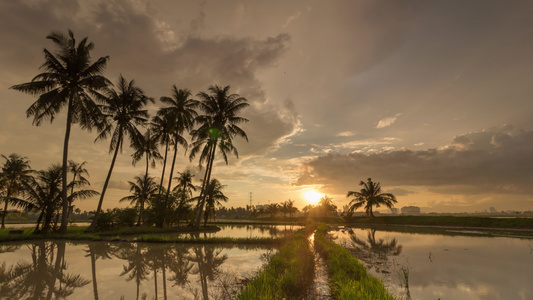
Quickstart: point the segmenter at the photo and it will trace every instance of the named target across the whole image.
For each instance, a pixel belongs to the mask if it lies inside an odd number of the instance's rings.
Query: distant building
[[[398,208],[391,208],[391,214],[397,215],[401,212],[400,211]]]
[[[401,214],[404,215],[417,215],[421,213],[421,211],[420,207],[414,206],[406,206],[401,208]]]

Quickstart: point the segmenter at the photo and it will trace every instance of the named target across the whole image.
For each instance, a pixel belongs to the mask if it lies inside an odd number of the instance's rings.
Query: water
[[[330,232],[337,243],[346,247],[363,261],[373,275],[383,280],[390,291],[403,299],[409,299],[408,294],[413,299],[533,299],[533,240],[510,237],[458,236],[431,234],[404,233],[369,229],[346,228]]]
[[[0,244],[0,299],[52,299],[65,297],[69,299],[231,299],[235,291],[259,270],[263,262],[262,257],[268,256],[272,249],[251,246],[223,247],[207,245],[159,244],[136,243],[88,242],[43,241]]]

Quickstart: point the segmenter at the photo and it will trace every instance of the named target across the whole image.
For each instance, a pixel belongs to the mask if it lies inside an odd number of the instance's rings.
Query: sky
[[[347,192],[360,190],[360,181],[370,179],[381,184],[383,192],[396,194],[398,207],[417,205],[427,212],[474,212],[494,207],[498,210],[533,210],[533,17],[533,1],[377,1],[373,0],[289,1],[217,1],[125,0],[86,1],[74,0],[0,0],[0,154],[17,153],[28,158],[33,169],[41,170],[61,161],[66,118],[63,110],[52,123],[33,126],[25,111],[37,98],[9,89],[13,85],[28,82],[37,74],[44,60],[43,48],[54,51],[56,46],[45,37],[53,31],[67,32],[70,28],[78,40],[86,37],[96,45],[91,58],[110,56],[104,75],[115,84],[121,74],[128,80],[134,80],[156,103],[147,107],[152,115],[161,107],[160,96],[170,96],[171,86],[190,89],[194,96],[212,85],[231,86],[231,91],[247,98],[250,105],[241,115],[250,121],[242,125],[250,141],[236,140],[239,157],[230,157],[228,165],[217,159],[212,176],[220,180],[229,199],[226,207],[250,205],[250,192],[253,205],[283,202],[291,198],[300,209],[308,203],[305,192],[328,194],[339,208],[348,204]],[[97,133],[75,127],[70,135],[69,158],[79,162],[86,161],[92,188],[100,192],[110,164],[109,140],[94,142]],[[117,160],[103,208],[126,207],[117,200],[129,194],[129,181],[145,172],[142,163],[132,166],[131,151],[126,148]],[[198,183],[204,172],[180,148],[176,165],[176,171],[192,170]],[[94,210],[98,202],[97,198],[76,203],[83,210]],[[162,166],[160,162],[149,174],[160,179]]]

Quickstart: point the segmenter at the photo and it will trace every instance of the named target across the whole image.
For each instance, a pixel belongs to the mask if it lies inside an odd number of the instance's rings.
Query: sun
[[[309,204],[316,205],[324,195],[321,193],[320,193],[313,189],[306,191],[303,194],[304,197]]]

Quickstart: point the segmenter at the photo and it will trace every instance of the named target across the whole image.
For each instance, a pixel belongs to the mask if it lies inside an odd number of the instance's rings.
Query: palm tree
[[[7,157],[4,155],[0,155],[6,160],[2,168],[2,172],[0,175],[0,185],[3,188],[5,196],[2,197],[4,202],[4,208],[2,214],[2,219],[1,228],[5,229],[5,219],[7,212],[8,204],[24,207],[27,203],[15,197],[22,191],[25,182],[28,182],[31,178],[32,171],[30,167],[28,159],[17,154],[13,153]]]
[[[90,186],[90,183],[86,176],[88,177],[89,173],[85,166],[87,162],[78,163],[72,160],[69,160],[68,171],[70,173],[74,176],[73,177],[69,184],[70,192],[68,199],[69,204],[69,208],[68,215],[72,214],[73,208],[72,202],[77,198],[81,198],[84,199],[101,194],[99,192],[92,190],[75,191],[75,188],[79,188],[87,186]]]
[[[215,205],[222,205],[220,201],[227,202],[229,198],[223,194],[222,190],[225,186],[220,183],[217,179],[212,179],[210,183],[207,185],[205,194],[206,196],[206,208],[204,218],[204,226],[205,226],[209,217],[211,212],[215,213]]]
[[[35,76],[30,82],[12,86],[13,89],[39,97],[26,111],[27,117],[33,116],[33,124],[39,126],[42,121],[49,120],[51,123],[62,108],[67,107],[66,127],[63,148],[62,166],[63,170],[62,205],[62,216],[60,232],[66,233],[68,209],[67,190],[68,146],[72,124],[79,124],[81,128],[90,130],[98,124],[101,116],[100,111],[89,94],[107,86],[110,82],[102,75],[109,57],[101,57],[93,63],[91,61],[90,52],[94,47],[93,43],[87,41],[87,37],[81,40],[77,45],[72,31],[68,29],[68,37],[59,32],[53,32],[46,37],[51,40],[59,47],[58,51],[54,54],[46,49],[43,49],[45,60],[40,68],[44,72]]]
[[[169,144],[173,144],[173,134],[176,122],[170,115],[163,115],[161,116],[153,116],[151,123],[151,128],[154,136],[158,141],[162,145],[164,145],[165,151],[163,162],[163,168],[159,188],[159,193],[161,194],[162,187],[163,185],[166,166],[168,153]]]
[[[150,129],[148,129],[143,136],[138,139],[137,142],[132,145],[135,151],[132,155],[133,159],[133,165],[145,156],[146,160],[146,166],[144,178],[146,180],[149,178],[148,173],[148,169],[151,160],[151,164],[152,168],[155,168],[155,164],[156,160],[161,160],[162,158],[159,152],[158,146],[158,142],[157,138],[153,135]],[[143,194],[139,203],[140,205],[138,226],[140,226],[143,219],[144,209],[144,203],[148,196],[147,194]],[[144,186],[148,185],[147,181]]]
[[[130,201],[131,204],[134,204],[139,207],[139,217],[137,225],[140,225],[142,220],[144,219],[143,210],[145,201],[156,193],[157,189],[157,185],[153,177],[145,175],[142,177],[135,177],[135,182],[128,181],[132,195],[124,197],[118,201],[122,202],[125,201]]]
[[[381,187],[379,182],[376,183],[372,182],[371,178],[367,178],[367,182],[361,181],[359,185],[364,186],[359,192],[355,191],[349,191],[347,194],[347,198],[354,197],[349,204],[349,211],[353,212],[354,211],[363,206],[364,206],[367,216],[375,217],[372,211],[372,207],[375,206],[378,208],[382,205],[384,205],[390,209],[393,207],[394,203],[398,203],[394,195],[389,193],[381,193]]]
[[[187,146],[187,142],[183,136],[184,130],[190,130],[194,123],[194,119],[197,115],[195,108],[200,103],[196,100],[190,99],[192,93],[187,89],[179,89],[173,84],[172,93],[172,97],[168,97],[164,96],[160,98],[160,101],[170,106],[161,108],[158,113],[161,117],[170,119],[173,125],[172,140],[174,143],[174,151],[169,178],[166,197],[165,198],[167,202],[171,189],[172,178],[178,149],[178,144],[183,146],[186,150]]]
[[[86,231],[94,231],[101,208],[105,194],[119,150],[122,151],[122,148],[125,136],[129,136],[131,144],[137,144],[141,134],[136,126],[146,126],[148,119],[148,112],[142,108],[150,101],[154,100],[146,96],[143,91],[135,85],[134,80],[127,82],[124,76],[120,75],[117,89],[106,87],[103,95],[98,95],[100,100],[104,103],[101,109],[108,120],[107,124],[101,130],[96,140],[101,140],[106,138],[111,135],[109,152],[114,152],[110,167],[102,190],[96,212],[92,222]]]
[[[324,211],[324,218],[326,218],[328,212],[335,212],[337,208],[337,207],[333,202],[332,198],[327,195],[324,195],[320,200],[317,205],[320,209]]]
[[[201,92],[197,95],[201,100],[197,106],[205,113],[197,117],[196,122],[201,126],[192,132],[194,143],[189,157],[192,160],[195,156],[201,150],[199,165],[206,161],[206,171],[205,173],[198,205],[198,212],[195,227],[199,228],[204,207],[206,186],[210,181],[211,174],[217,148],[222,155],[227,165],[227,153],[231,152],[238,158],[238,153],[233,144],[233,138],[236,136],[244,137],[248,142],[247,134],[237,125],[249,121],[246,119],[237,115],[240,111],[248,106],[247,99],[236,94],[229,94],[230,86],[220,87],[215,85],[208,88],[209,93]]]

